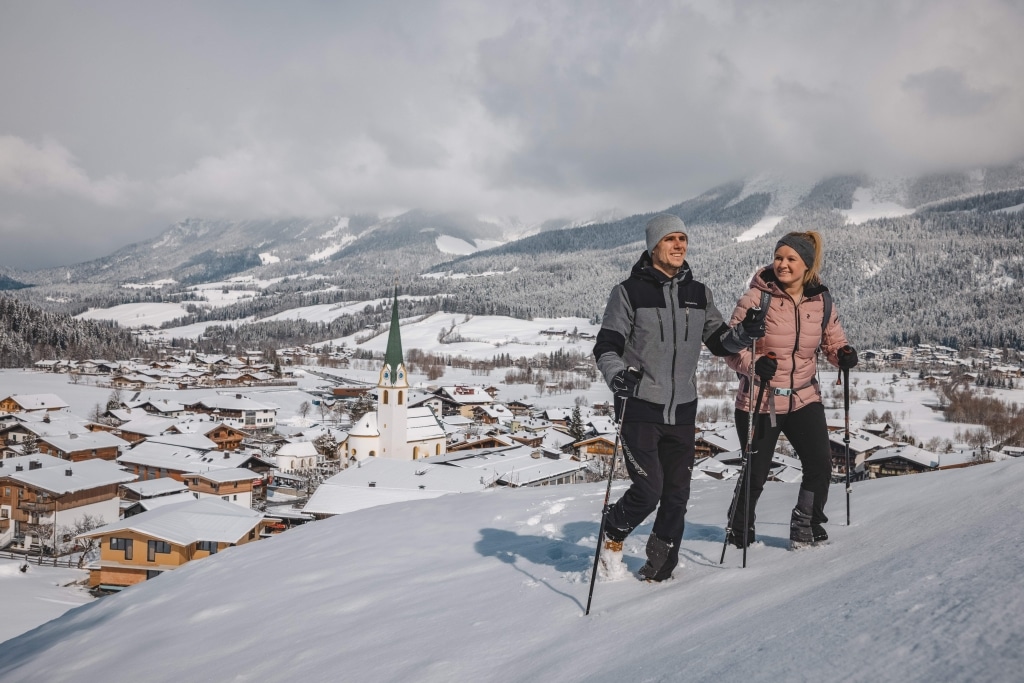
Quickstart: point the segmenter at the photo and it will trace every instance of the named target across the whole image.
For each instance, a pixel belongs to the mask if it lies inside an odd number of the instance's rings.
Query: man
[[[764,313],[753,307],[734,328],[729,328],[715,305],[710,288],[695,280],[685,259],[689,240],[682,220],[673,214],[657,214],[646,224],[646,249],[632,269],[630,276],[611,291],[594,350],[599,368],[614,394],[626,465],[632,484],[621,498],[608,508],[601,562],[605,575],[613,577],[622,572],[621,557],[623,540],[657,508],[654,525],[646,547],[647,561],[638,574],[647,581],[662,581],[670,577],[678,562],[694,457],[695,418],[697,409],[696,370],[702,342],[715,355],[726,356],[750,345],[753,339],[763,336]]]

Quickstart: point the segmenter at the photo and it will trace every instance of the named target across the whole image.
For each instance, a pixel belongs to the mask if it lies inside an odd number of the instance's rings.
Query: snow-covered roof
[[[739,437],[734,427],[730,427],[711,432],[705,432],[700,435],[701,439],[711,445],[726,451],[736,451],[743,448],[743,444],[740,443]]]
[[[207,471],[213,469],[224,469],[237,467],[251,458],[251,454],[239,451],[200,450],[179,446],[145,441],[118,457],[118,462],[125,464],[190,473]]]
[[[106,431],[97,431],[73,435],[45,437],[44,441],[60,451],[67,453],[78,451],[117,447],[115,448],[127,448],[130,443]]]
[[[192,476],[198,477],[216,483],[227,483],[245,481],[252,481],[260,479],[260,475],[246,468],[235,467],[231,468],[210,470],[200,473],[196,473]]]
[[[277,411],[276,407],[258,402],[248,397],[237,394],[230,396],[217,395],[205,397],[188,405],[201,405],[206,408],[211,409],[218,409],[236,411]]]
[[[6,474],[13,480],[21,482],[30,487],[47,491],[59,495],[88,490],[110,485],[130,482],[136,480],[136,475],[126,472],[115,463],[100,459],[92,459],[74,463],[62,460],[60,465],[26,470]]]
[[[240,540],[259,524],[263,517],[262,513],[215,497],[208,497],[175,504],[165,504],[143,513],[97,529],[81,536],[93,537],[106,535],[124,530],[130,530],[142,535],[162,539],[177,545],[187,545],[200,541],[211,541],[225,543],[233,543]]]
[[[134,493],[143,498],[147,498],[157,496],[163,496],[172,493],[176,493],[189,490],[184,483],[169,477],[161,477],[156,479],[151,479],[143,481],[137,481],[125,484],[124,488]]]
[[[438,421],[434,413],[428,407],[416,407],[407,409],[407,442],[415,442],[446,437],[444,429]]]
[[[860,453],[874,449],[885,449],[894,445],[893,442],[867,432],[851,429],[850,436],[850,451],[856,453]],[[830,442],[839,447],[845,448],[844,437],[845,439],[845,431],[843,432],[829,432],[829,438]]]
[[[69,408],[69,404],[55,394],[49,393],[41,393],[37,394],[12,394],[7,396],[4,400],[9,399],[13,401],[23,409],[27,411],[40,410],[52,410]]]
[[[319,454],[313,442],[309,441],[302,441],[300,442],[293,442],[282,444],[275,453],[276,456],[301,457],[314,457]]]
[[[901,458],[931,468],[937,468],[939,465],[939,456],[933,452],[914,446],[904,444],[880,449],[865,459],[865,462],[877,462],[897,458]]]
[[[176,423],[173,419],[146,414],[142,412],[142,415],[131,420],[119,426],[120,431],[150,436],[161,434]]]
[[[160,434],[147,437],[146,441],[150,443],[156,443],[189,448],[199,450],[213,450],[217,448],[217,444],[202,433],[173,433],[169,434]]]
[[[401,461],[370,457],[362,461],[358,465],[345,469],[323,482],[312,495],[303,509],[306,513],[321,514],[338,514],[389,503],[437,497],[448,493],[478,491],[486,488],[486,483],[482,482],[480,472],[421,461]]]

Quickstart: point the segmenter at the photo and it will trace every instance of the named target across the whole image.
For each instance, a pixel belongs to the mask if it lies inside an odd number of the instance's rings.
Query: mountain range
[[[433,300],[434,310],[522,317],[600,317],[609,288],[623,278],[643,248],[643,227],[651,213],[596,220],[554,220],[535,225],[456,214],[414,210],[392,217],[366,216],[227,221],[190,218],[171,226],[155,238],[124,247],[106,257],[72,266],[28,272],[5,271],[0,287],[32,286],[11,294],[39,306],[72,313],[134,301],[188,301],[193,320],[258,321],[316,295],[321,303],[381,297],[393,289]],[[854,173],[812,180],[763,175],[722,185],[673,206],[655,209],[678,215],[687,223],[691,246],[688,259],[696,277],[712,286],[720,309],[728,315],[754,269],[769,262],[775,241],[786,231],[816,229],[826,237],[825,276],[851,338],[861,346],[886,346],[925,340],[952,345],[1019,346],[1024,322],[1017,295],[1024,268],[1024,162],[1008,166],[909,178],[880,178]],[[260,296],[233,306],[208,306],[196,292],[198,284],[244,280]]]

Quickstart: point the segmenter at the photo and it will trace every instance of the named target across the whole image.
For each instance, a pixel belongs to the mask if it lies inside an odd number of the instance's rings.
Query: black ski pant
[[[606,524],[606,535],[613,540],[623,540],[657,508],[652,533],[673,546],[668,560],[661,573],[668,575],[678,562],[679,545],[682,539],[694,460],[695,425],[669,425],[641,422],[624,422],[621,427],[625,463],[632,483],[620,499],[610,507]]]
[[[755,517],[755,508],[771,468],[772,458],[780,433],[786,436],[800,460],[803,471],[801,489],[814,494],[810,521],[815,524],[822,524],[829,521],[824,512],[831,480],[831,459],[825,411],[821,402],[815,402],[789,413],[776,414],[776,426],[772,427],[769,414],[762,413],[755,417],[756,426],[753,456],[748,470],[750,474],[750,496],[749,525],[753,525]],[[746,445],[748,435],[749,415],[747,411],[735,410],[736,425],[741,444]],[[736,498],[738,504],[732,527],[743,529],[744,494],[742,484]]]

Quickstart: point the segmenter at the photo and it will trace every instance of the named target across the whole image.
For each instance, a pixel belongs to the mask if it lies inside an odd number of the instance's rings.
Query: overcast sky
[[[669,2],[433,2],[61,2],[0,0],[0,266],[31,268],[84,261],[153,235],[183,217],[243,218],[392,213],[411,208],[466,211],[533,222],[556,217],[583,218],[610,207],[629,212],[658,210],[723,182],[753,173],[905,172],[1008,162],[1024,157],[1024,2],[993,0]]]

